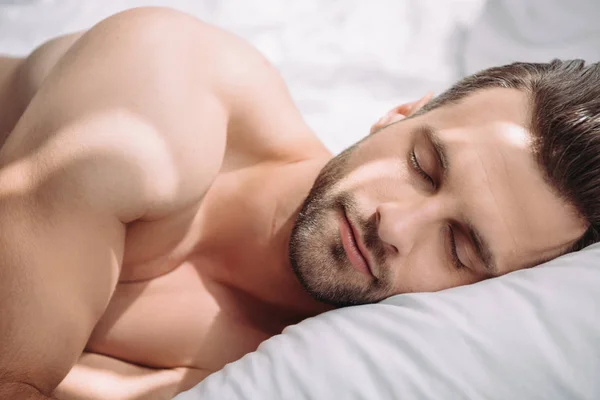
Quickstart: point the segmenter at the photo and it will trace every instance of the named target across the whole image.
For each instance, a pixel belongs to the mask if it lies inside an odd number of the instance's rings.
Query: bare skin
[[[200,382],[204,377],[246,354],[288,325],[333,308],[309,295],[290,267],[288,245],[296,217],[319,172],[332,157],[303,121],[278,74],[254,49],[235,37],[182,14],[161,9],[138,9],[109,18],[86,33],[49,42],[26,59],[5,59],[0,62],[1,151],[0,158],[0,246],[3,251],[0,288],[3,317],[0,327],[0,398],[109,399],[168,399]],[[472,219],[489,221],[497,230],[484,232],[493,237],[499,275],[528,265],[541,257],[551,257],[582,234],[586,227],[544,184],[522,142],[524,96],[505,92],[476,99],[506,111],[493,114],[443,111],[428,116],[454,153],[468,147],[475,156],[461,158],[463,164],[484,166],[460,193],[493,193],[476,197]],[[389,251],[385,265],[371,265],[387,282],[366,299],[371,302],[396,293],[439,290],[488,278],[465,238],[459,238],[459,255],[474,271],[457,273],[449,264],[432,233],[442,222],[463,214],[466,203],[455,201],[457,191],[433,195],[416,174],[394,164],[388,151],[405,151],[422,116],[400,125],[389,125],[417,111],[428,99],[395,108],[373,127],[382,131],[359,146],[348,164],[350,171],[333,190],[355,193],[357,215],[378,215],[381,246]],[[354,290],[366,288],[374,278],[352,268],[336,270],[336,281]],[[331,210],[324,214],[321,243],[336,242],[340,217]],[[431,174],[436,167],[427,142],[418,145],[419,160]],[[519,170],[497,166],[505,155],[513,157]],[[400,219],[398,204],[410,200],[413,208]],[[553,232],[560,225],[558,236],[535,241],[539,232]],[[486,141],[476,139],[474,126],[489,130]],[[379,179],[365,184],[374,173]],[[405,266],[426,265],[421,270]]]
[[[316,173],[330,156],[302,121],[278,75],[259,54],[238,39],[181,14],[157,9],[148,9],[115,16],[87,33],[54,68],[54,64],[78,37],[68,37],[47,44],[26,60],[4,60],[10,100],[20,97],[23,105],[7,100],[4,110],[15,106],[15,114],[4,113],[4,132],[12,132],[1,150],[3,219],[15,228],[3,231],[2,248],[16,248],[2,259],[9,262],[10,283],[3,279],[2,292],[15,281],[27,291],[45,290],[54,303],[2,307],[41,328],[39,334],[11,333],[9,354],[21,344],[32,350],[10,364],[23,373],[14,377],[2,363],[3,378],[26,382],[59,398],[169,398],[258,346],[261,341],[281,331],[284,326],[331,308],[312,300],[279,261],[286,257],[286,238],[278,233],[282,225],[288,225]],[[258,268],[274,275],[272,283],[286,288],[286,294],[246,284]],[[163,62],[172,43],[181,43],[177,51],[190,56]],[[33,240],[47,249],[22,259],[30,251],[19,244]],[[232,231],[240,232],[234,252],[222,250],[223,243],[230,243]],[[175,98],[174,93],[190,86],[197,88],[188,98]],[[34,192],[44,197],[43,204],[30,204],[23,200]],[[18,258],[34,271],[34,281],[27,281]],[[80,178],[91,184],[72,191],[69,186]],[[292,203],[279,201],[289,192],[299,192]],[[53,279],[40,290],[39,283],[52,270]],[[66,313],[60,311],[70,304],[82,304]],[[121,371],[119,380],[105,370]],[[164,110],[164,101],[179,104]],[[42,316],[48,312],[53,315],[50,322]],[[124,72],[118,77],[111,75],[116,69]],[[47,127],[40,131],[34,128],[38,123]],[[78,145],[69,145],[77,135]],[[221,55],[219,48],[231,49]],[[289,180],[296,175],[308,178]]]

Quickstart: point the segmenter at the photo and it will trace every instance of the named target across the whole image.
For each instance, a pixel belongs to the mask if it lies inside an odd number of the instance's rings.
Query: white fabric
[[[52,36],[88,28],[101,19],[121,10],[142,5],[164,5],[184,11],[236,33],[255,45],[282,73],[298,106],[309,124],[335,154],[367,135],[371,124],[395,105],[418,99],[432,89],[438,93],[459,77],[458,49],[461,36],[456,29],[472,22],[480,10],[483,0],[256,0],[0,0],[0,52],[24,55]]]
[[[337,310],[310,319],[286,329],[283,334],[264,342],[257,350],[209,377],[188,394],[186,399],[209,400],[387,400],[408,399],[431,400],[447,399],[528,400],[596,400],[600,398],[600,264],[600,244],[576,254],[571,254],[533,270],[518,271],[501,278],[437,293],[400,295],[378,304]]]
[[[469,74],[488,67],[519,61],[538,62],[547,62],[554,58],[567,59],[579,58],[591,62],[600,61],[600,2],[596,0],[489,0],[483,14],[469,32],[465,47],[466,49],[464,61],[465,73]]]

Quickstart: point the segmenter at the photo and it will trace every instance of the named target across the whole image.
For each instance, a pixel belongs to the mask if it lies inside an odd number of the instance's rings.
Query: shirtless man
[[[571,181],[586,189],[573,165],[559,162],[574,159],[567,147],[557,165],[543,154],[555,154],[530,132],[544,126],[530,122],[541,112],[524,73],[505,74],[511,85],[490,78],[466,96],[458,89],[428,103],[429,97],[393,109],[372,127],[373,134],[334,159],[301,118],[276,70],[250,46],[234,36],[173,10],[146,8],[124,12],[103,21],[82,36],[65,37],[45,44],[26,59],[3,59],[0,68],[1,147],[0,152],[0,399],[168,399],[247,353],[288,325],[338,306],[374,302],[397,293],[432,291],[475,282],[533,265],[594,240],[596,220],[585,195],[571,191]],[[598,171],[594,159],[582,167]],[[568,171],[558,177],[550,171]]]

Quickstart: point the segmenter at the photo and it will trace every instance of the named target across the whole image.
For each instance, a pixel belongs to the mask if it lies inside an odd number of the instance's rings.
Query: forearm
[[[52,397],[49,397],[40,392],[38,389],[31,385],[23,383],[0,383],[0,399],[23,400],[56,400]]]
[[[209,373],[201,370],[186,368],[158,369],[144,367],[128,363],[109,357],[85,352],[77,363],[53,393],[58,400],[118,400],[122,399],[135,400],[154,400],[171,399],[179,393],[189,389],[201,381]]]

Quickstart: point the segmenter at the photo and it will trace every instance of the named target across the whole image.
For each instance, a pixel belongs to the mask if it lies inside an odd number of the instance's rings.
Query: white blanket
[[[579,57],[594,61],[600,59],[600,2],[593,0],[375,0],[221,0],[0,0],[0,52],[23,55],[52,36],[88,28],[103,18],[126,8],[145,5],[160,5],[173,7],[235,32],[254,44],[278,67],[290,87],[293,96],[309,124],[332,151],[336,153],[366,135],[370,125],[385,111],[399,103],[415,99],[430,90],[439,93],[462,75],[488,66],[519,60],[543,61],[558,57]]]
[[[380,115],[398,103],[416,99],[430,90],[441,91],[459,76],[458,48],[461,37],[456,28],[474,21],[483,0],[342,0],[305,0],[299,1],[277,0],[122,0],[0,0],[0,52],[23,55],[52,36],[88,28],[101,19],[123,9],[144,5],[165,5],[191,13],[199,18],[235,32],[254,44],[279,68],[290,87],[293,96],[308,122],[332,151],[338,152],[364,136]]]

